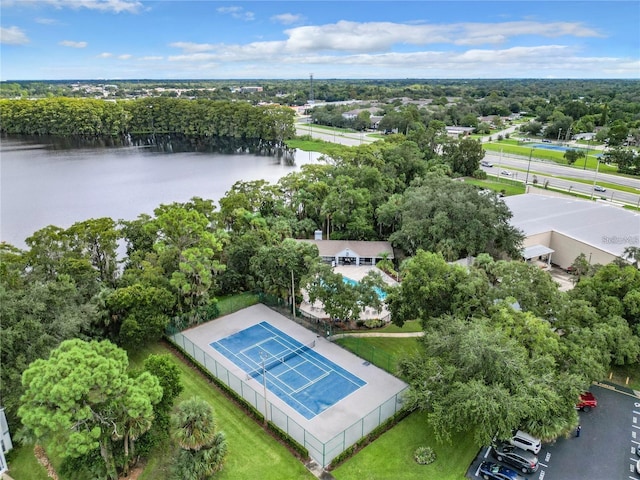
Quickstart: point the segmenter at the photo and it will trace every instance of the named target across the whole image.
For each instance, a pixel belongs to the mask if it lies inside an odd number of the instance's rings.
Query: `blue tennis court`
[[[315,343],[304,345],[281,331],[267,322],[261,322],[210,344],[210,346],[246,372],[248,378],[253,378],[262,383],[264,370],[266,374],[266,385],[268,390],[293,408],[307,419],[311,419],[362,387],[367,383],[313,350]]]

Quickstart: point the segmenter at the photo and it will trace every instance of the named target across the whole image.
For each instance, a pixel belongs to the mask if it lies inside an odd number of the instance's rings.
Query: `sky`
[[[277,1],[230,1],[208,0],[193,1],[95,0],[0,0],[0,80],[203,79],[301,79],[313,74],[315,79],[476,78],[609,78],[640,79],[640,0],[612,1],[429,1],[325,1],[303,0]]]

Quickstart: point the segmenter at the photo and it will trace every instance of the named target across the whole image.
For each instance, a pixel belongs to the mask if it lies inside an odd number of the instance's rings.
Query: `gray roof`
[[[529,247],[524,248],[522,254],[523,258],[528,259],[534,258],[552,253],[554,252],[554,250],[543,245],[536,244],[538,245],[533,245]]]
[[[607,203],[532,194],[523,194],[502,198],[513,214],[510,224],[523,231],[526,237],[550,231],[554,231],[620,257],[627,246],[640,246],[640,214]]]
[[[300,241],[312,243],[317,246],[321,257],[331,257],[335,256],[346,249],[360,257],[367,258],[378,258],[384,253],[388,254],[389,259],[394,259],[393,249],[390,243],[385,241],[365,241],[343,240],[298,240]]]

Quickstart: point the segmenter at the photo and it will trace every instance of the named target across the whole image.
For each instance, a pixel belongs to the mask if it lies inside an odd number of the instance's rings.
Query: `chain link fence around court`
[[[255,409],[261,413],[267,412],[267,419],[308,450],[310,457],[324,467],[328,466],[333,459],[395,414],[402,408],[402,398],[408,387],[390,397],[379,406],[327,441],[323,442],[290,417],[283,411],[269,402],[264,395],[257,391],[243,379],[233,373],[181,333],[177,332],[169,336],[172,342],[185,353],[190,356],[203,366],[213,375],[226,385],[232,389]]]

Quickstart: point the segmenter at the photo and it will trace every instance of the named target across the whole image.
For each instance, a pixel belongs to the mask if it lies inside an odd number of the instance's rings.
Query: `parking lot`
[[[640,480],[640,475],[635,473],[636,451],[640,446],[640,399],[631,392],[606,384],[597,384],[590,389],[598,401],[598,407],[588,412],[579,412],[581,428],[580,438],[573,434],[567,438],[559,438],[555,442],[543,445],[538,455],[539,461],[539,470],[523,477],[533,480],[600,480],[619,479]],[[495,461],[491,456],[489,447],[481,449],[467,473],[467,478],[474,479],[481,478],[478,474],[479,464],[484,460]]]

